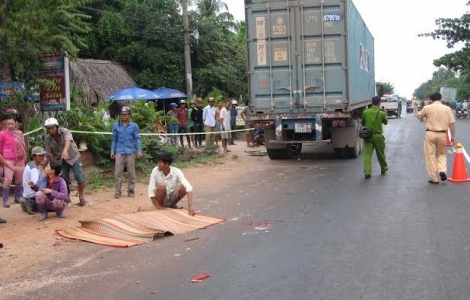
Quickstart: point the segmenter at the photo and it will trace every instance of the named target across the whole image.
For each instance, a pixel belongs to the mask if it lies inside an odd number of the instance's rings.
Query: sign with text
[[[70,109],[70,100],[69,63],[67,57],[60,55],[44,55],[39,57],[39,60],[41,64],[41,70],[39,74],[40,78],[48,81],[47,83],[40,86],[40,97],[41,111],[62,111]]]

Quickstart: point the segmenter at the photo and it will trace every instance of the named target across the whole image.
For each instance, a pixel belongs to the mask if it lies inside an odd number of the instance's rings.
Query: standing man
[[[4,169],[3,188],[3,207],[10,208],[9,197],[10,186],[14,178],[15,187],[14,192],[14,199],[15,203],[20,203],[20,198],[23,192],[22,180],[23,174],[23,170],[25,166],[25,161],[27,158],[24,135],[21,131],[17,129],[17,124],[13,115],[8,115],[5,119],[5,130],[0,131],[0,153],[11,165],[18,166],[21,170],[14,171],[10,169]]]
[[[21,170],[21,168],[16,166],[13,166],[6,161],[3,157],[3,156],[0,155],[0,165],[2,165],[14,171]],[[6,223],[8,222],[4,219],[0,217],[0,223]],[[0,245],[2,245],[1,242]],[[1,119],[1,114],[0,117]]]
[[[247,147],[254,147],[254,140],[253,131],[249,129],[252,128],[253,124],[251,120],[250,119],[253,113],[253,104],[249,104],[244,108],[243,109],[240,114],[241,118],[243,119],[245,123],[246,133],[246,137]]]
[[[212,147],[214,146],[215,136],[213,133],[215,129],[216,123],[216,110],[214,106],[214,101],[215,101],[213,97],[209,97],[209,104],[204,108],[203,112],[203,116],[204,130],[206,133],[205,142],[205,146],[208,147]]]
[[[193,112],[196,108],[196,106],[194,102],[190,102],[190,107],[188,110],[188,124],[189,132],[191,133],[190,137],[191,143],[195,146],[196,146],[195,142],[194,129],[194,122],[192,118],[191,117]]]
[[[179,126],[178,124],[177,113],[176,109],[177,105],[176,103],[171,103],[169,104],[170,108],[167,113],[167,116],[171,118],[167,122],[170,133],[170,143],[171,145],[176,147],[177,145],[177,137]]]
[[[195,212],[193,204],[193,188],[187,180],[180,169],[171,166],[173,159],[170,153],[161,153],[158,158],[158,165],[153,170],[151,174],[148,189],[148,194],[152,202],[157,209],[162,209],[166,207],[171,208],[176,208],[179,201],[186,195],[188,199],[188,213],[190,216],[194,216]]]
[[[78,184],[79,206],[84,206],[86,203],[84,196],[85,181],[82,170],[82,164],[80,154],[77,146],[70,131],[67,129],[59,126],[58,120],[54,118],[50,118],[45,121],[45,125],[47,133],[45,142],[46,150],[50,155],[52,161],[57,161],[61,162],[61,174],[69,187],[71,183],[70,176],[70,171],[73,171],[76,180]]]
[[[176,109],[178,122],[179,127],[178,132],[180,134],[180,139],[181,147],[184,148],[183,136],[186,135],[186,137],[188,144],[188,148],[191,148],[191,144],[188,125],[189,118],[188,115],[188,110],[186,106],[186,101],[184,100],[180,100],[179,105],[180,106]]]
[[[195,141],[194,143],[196,147],[201,147],[202,145],[202,133],[204,129],[203,112],[203,108],[202,106],[203,102],[202,98],[199,97],[196,102],[196,106],[193,109],[191,113],[191,119],[193,120],[194,124]]]
[[[380,110],[381,97],[375,95],[372,99],[372,107],[364,111],[362,115],[362,125],[372,132],[372,136],[368,139],[364,139],[365,144],[364,147],[364,173],[366,179],[371,178],[372,166],[372,155],[374,148],[381,168],[381,175],[385,174],[388,170],[385,153],[385,139],[383,135],[383,131],[382,124],[387,125],[388,121],[385,111]]]
[[[402,110],[402,100],[400,99],[398,99],[398,107],[397,118],[401,118]]]
[[[0,155],[0,165],[4,165],[3,166],[10,169],[14,171],[19,170],[21,170],[21,168],[16,166],[13,166],[6,161],[3,157],[3,156]],[[0,217],[0,223],[6,223],[8,222],[4,219]],[[4,245],[0,243],[0,248]],[[0,120],[2,115],[0,113]]]
[[[120,114],[120,121],[113,124],[112,133],[112,138],[111,151],[110,155],[112,159],[115,159],[115,191],[114,198],[121,198],[121,188],[123,171],[125,167],[127,168],[128,178],[128,190],[127,188],[128,197],[135,197],[135,189],[134,191],[136,177],[135,166],[135,157],[136,153],[138,158],[142,157],[141,143],[138,125],[130,120],[131,116],[131,109],[127,106],[122,106]]]
[[[236,118],[238,114],[238,112],[236,108],[238,104],[239,103],[235,100],[232,100],[231,105],[229,109],[231,119],[230,120],[231,130],[235,130],[236,128]],[[230,138],[229,145],[235,145],[234,140],[234,134],[233,131],[230,135]]]
[[[451,133],[451,141],[453,142],[455,138],[455,119],[449,107],[441,103],[442,95],[439,93],[433,93],[430,97],[431,104],[423,107],[423,108],[418,114],[418,119],[426,118],[426,130],[424,142],[424,150],[425,162],[428,175],[428,182],[434,184],[438,184],[439,182],[437,174],[439,174],[440,180],[443,181],[447,180],[446,171],[447,171],[446,150],[446,136],[449,128]]]
[[[230,123],[231,118],[230,113],[228,110],[231,104],[231,100],[227,100],[225,106],[221,108],[220,113],[219,119],[221,124],[221,133],[222,145],[224,153],[230,152],[228,149],[228,139],[229,141],[231,126],[230,128],[231,121]]]
[[[416,97],[414,97],[412,101],[412,105],[413,113],[416,117],[417,116],[418,108],[418,103]]]

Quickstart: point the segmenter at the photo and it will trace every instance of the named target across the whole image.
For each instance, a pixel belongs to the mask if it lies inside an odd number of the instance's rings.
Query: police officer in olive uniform
[[[365,144],[364,147],[364,170],[365,178],[367,179],[371,177],[372,167],[372,155],[374,148],[381,168],[381,175],[385,174],[388,170],[385,154],[385,139],[382,133],[383,133],[382,124],[387,125],[388,121],[385,111],[380,110],[381,99],[378,95],[372,98],[372,107],[364,111],[362,115],[362,125],[364,126],[372,132],[372,136],[368,139],[364,139]]]
[[[428,182],[434,184],[439,184],[439,179],[444,182],[447,178],[446,171],[447,171],[446,146],[447,131],[450,129],[451,136],[450,138],[453,143],[455,136],[455,119],[450,108],[441,102],[442,96],[440,93],[435,93],[430,96],[431,104],[425,106],[418,114],[418,118],[422,119],[426,117],[426,130],[424,142],[424,148],[425,162],[428,175]]]

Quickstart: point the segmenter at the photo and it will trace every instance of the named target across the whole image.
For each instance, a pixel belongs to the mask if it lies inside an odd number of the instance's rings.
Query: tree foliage
[[[420,36],[429,37],[446,41],[448,48],[453,48],[457,45],[463,45],[462,49],[446,55],[434,60],[434,65],[438,67],[442,66],[455,71],[466,71],[470,70],[470,14],[467,12],[459,18],[440,18],[436,20],[437,29],[430,33],[421,34]],[[466,5],[470,5],[470,1],[468,1]]]
[[[24,83],[27,91],[37,86],[39,66],[38,55],[56,53],[68,55],[72,59],[78,56],[80,50],[85,47],[83,36],[88,32],[90,27],[86,22],[89,17],[77,8],[90,2],[93,0],[47,0],[43,1],[29,0],[3,0],[0,5],[0,80],[11,86],[14,80]],[[32,111],[32,104],[23,101],[25,94],[15,94],[10,99],[13,105],[22,113],[23,129],[27,131],[29,115]]]
[[[390,94],[394,93],[394,85],[389,82],[376,82],[377,95],[381,97],[385,94]]]
[[[183,37],[184,32],[179,0],[146,0],[118,1],[106,0],[83,9],[92,15],[93,30],[86,40],[90,47],[80,55],[86,57],[113,60],[125,66],[139,86],[151,89],[163,86],[185,90],[184,50]],[[240,38],[240,30],[244,30],[243,24],[234,22],[232,15],[225,11],[228,7],[224,2],[215,0],[195,1],[196,10],[189,13],[191,31],[197,29],[199,33],[199,39],[191,38],[193,81],[194,94],[204,97],[216,87],[227,96],[238,97],[247,94],[245,46],[245,40]]]
[[[434,72],[432,78],[426,82],[422,83],[414,92],[414,96],[422,99],[426,98],[431,94],[439,91],[441,87],[452,87],[457,88],[457,99],[468,99],[470,96],[470,14],[467,12],[459,18],[440,18],[436,20],[437,29],[432,32],[418,35],[424,37],[432,37],[433,39],[444,40],[447,44],[447,48],[453,48],[462,45],[461,49],[443,56],[434,60],[434,65],[440,67],[438,71]],[[470,0],[465,4],[470,5]]]

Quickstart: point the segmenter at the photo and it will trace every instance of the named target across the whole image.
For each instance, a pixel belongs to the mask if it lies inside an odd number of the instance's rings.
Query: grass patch
[[[109,174],[105,172],[99,172],[98,170],[94,170],[88,174],[87,190],[88,189],[95,191],[101,188],[105,187],[110,188],[114,186],[114,173]]]

